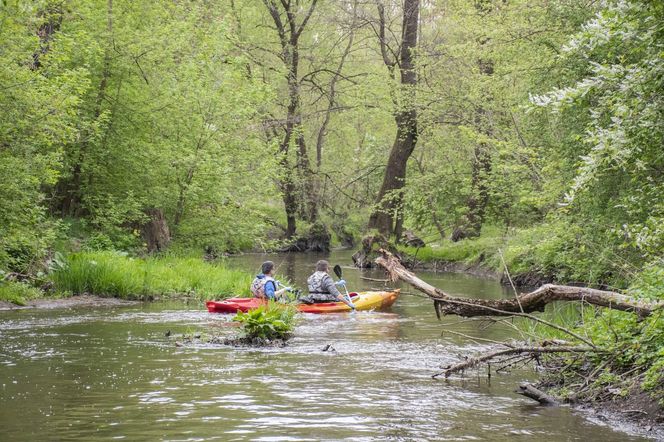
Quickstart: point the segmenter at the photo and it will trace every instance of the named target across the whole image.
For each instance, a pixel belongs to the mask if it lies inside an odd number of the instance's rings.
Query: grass
[[[513,277],[533,275],[563,283],[576,283],[590,286],[605,285],[624,289],[638,272],[638,266],[631,265],[626,257],[627,251],[621,252],[610,232],[598,231],[585,232],[581,227],[560,221],[553,221],[528,228],[506,230],[493,226],[483,228],[481,237],[463,240],[455,243],[447,241],[438,246],[428,246],[418,249],[410,247],[399,247],[402,251],[424,262],[442,261],[447,262],[462,262],[468,264],[480,264],[488,269],[498,272],[503,272],[505,264]]]
[[[187,295],[200,299],[223,298],[231,295],[240,296],[247,296],[253,276],[245,272],[228,269],[221,264],[204,262],[199,258],[166,257],[134,258],[115,252],[82,252],[68,256],[63,264],[52,272],[50,276],[58,291],[68,291],[74,294],[86,293],[102,296],[110,296],[128,299],[143,299],[155,296],[168,297]]]
[[[0,281],[0,301],[10,302],[17,305],[25,305],[29,300],[41,297],[43,293],[38,289],[25,283],[9,281]]]
[[[419,249],[412,247],[403,246],[399,249],[410,255],[415,256],[418,260],[428,262],[439,261],[462,262],[470,264],[482,261],[493,256],[504,243],[503,237],[495,236],[485,236],[473,239],[456,242],[446,242],[444,246],[435,248],[428,246]]]

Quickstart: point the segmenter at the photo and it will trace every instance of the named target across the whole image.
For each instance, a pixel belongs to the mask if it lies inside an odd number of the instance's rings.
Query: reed
[[[230,269],[219,263],[210,263],[197,258],[187,258],[172,256],[141,258],[133,258],[117,252],[82,252],[68,256],[62,265],[55,269],[50,276],[58,291],[68,291],[74,294],[86,293],[102,296],[109,296],[127,299],[145,299],[157,296],[162,297],[172,297],[187,296],[200,299],[223,298],[230,296],[248,296],[252,277],[249,273]]]

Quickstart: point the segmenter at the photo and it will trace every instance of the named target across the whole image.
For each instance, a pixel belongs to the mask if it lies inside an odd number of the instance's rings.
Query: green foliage
[[[145,218],[145,209],[162,208],[171,226],[171,232],[185,243],[194,245],[195,230],[205,226],[205,246],[212,245],[229,251],[253,246],[253,236],[263,233],[260,223],[253,222],[255,210],[243,210],[251,203],[262,200],[257,188],[267,193],[274,188],[269,175],[253,171],[273,169],[274,160],[262,139],[263,133],[245,130],[262,118],[261,105],[271,94],[262,81],[246,77],[246,60],[229,45],[225,14],[217,5],[95,0],[91,1],[69,0],[62,2],[45,1],[22,6],[12,1],[0,9],[0,116],[0,250],[0,269],[27,272],[46,256],[45,250],[52,246],[58,223],[46,214],[84,220],[86,233],[84,248],[136,251],[142,246],[135,233]]]
[[[576,171],[566,196],[566,213],[584,223],[591,223],[622,237],[621,250],[632,255],[629,259],[637,265],[663,251],[664,188],[661,176],[664,159],[660,153],[664,131],[661,120],[664,109],[661,92],[664,85],[664,62],[661,55],[663,9],[655,2],[620,1],[606,3],[564,47],[560,62],[565,68],[574,67],[579,73],[570,86],[554,89],[549,93],[532,97],[534,104],[551,108],[564,130],[576,135],[567,147],[566,160]]]
[[[640,372],[644,374],[643,388],[652,392],[653,396],[664,400],[664,373],[661,369],[664,359],[664,313],[660,310],[645,319],[641,320],[634,315],[629,313],[604,310],[595,318],[584,326],[588,334],[610,352],[612,368],[619,373],[638,367]],[[664,284],[662,284],[662,275],[664,275],[664,266],[660,261],[659,265],[652,265],[635,277],[635,282],[628,290],[628,294],[637,297],[652,300],[664,300]]]
[[[500,235],[494,236],[489,234],[485,234],[478,238],[452,242],[447,241],[435,247],[429,246],[417,249],[413,247],[401,246],[398,248],[419,260],[427,262],[439,261],[444,262],[463,262],[469,264],[481,263],[497,254],[497,250],[504,244],[504,240]],[[495,262],[491,265],[487,264],[490,267],[495,267]]]
[[[243,337],[250,339],[261,339],[266,340],[281,339],[286,340],[290,338],[293,329],[295,325],[297,310],[293,306],[270,301],[267,306],[263,306],[244,312],[238,312],[233,319],[241,323]]]
[[[233,295],[248,295],[252,276],[244,272],[228,269],[221,264],[204,262],[199,258],[165,257],[133,258],[119,252],[82,252],[68,256],[66,262],[54,270],[50,276],[59,291],[69,291],[75,294],[88,293],[103,296],[112,296],[133,299],[142,299],[158,296],[193,296],[198,299],[221,298]]]
[[[217,254],[228,253],[234,253],[253,249],[257,246],[261,238],[265,236],[268,226],[263,214],[258,208],[241,206],[234,204],[227,204],[223,206],[213,206],[192,210],[189,217],[182,222],[177,231],[177,241],[180,247],[186,249],[195,249],[212,251]]]
[[[36,262],[43,258],[45,249],[53,239],[55,224],[47,218],[44,203],[44,188],[55,184],[59,178],[63,145],[72,141],[76,138],[80,115],[79,106],[90,85],[90,80],[85,69],[74,67],[63,68],[55,67],[49,70],[48,74],[34,67],[37,55],[41,64],[49,63],[52,54],[40,54],[42,48],[36,34],[37,28],[49,19],[49,15],[34,16],[36,6],[19,7],[12,3],[0,8],[0,39],[2,46],[0,55],[0,173],[0,269],[24,273],[32,272]]]
[[[608,285],[616,287],[626,287],[639,270],[620,247],[622,238],[616,236],[613,232],[569,222],[566,218],[558,218],[527,228],[510,229],[506,231],[490,226],[485,226],[480,237],[456,242],[446,241],[435,247],[428,246],[420,249],[402,247],[403,250],[423,261],[452,261],[479,264],[498,272],[504,271],[503,259],[511,275],[516,278],[522,275],[531,275],[543,279],[566,283],[581,283],[589,285]]]
[[[664,357],[664,313],[661,309],[646,318],[639,318],[634,313],[562,303],[548,306],[543,318],[585,337],[595,344],[600,351],[592,353],[589,360],[581,359],[567,362],[571,369],[566,373],[554,373],[553,377],[565,379],[565,384],[577,383],[576,376],[584,376],[583,380],[587,382],[591,380],[595,389],[606,386],[623,388],[625,393],[636,383],[659,400],[664,400],[664,375],[662,369]],[[651,266],[635,277],[635,283],[627,289],[627,293],[632,296],[650,300],[664,300],[664,286],[660,278],[664,272],[664,266],[660,264]],[[538,339],[553,338],[575,341],[568,333],[525,320],[518,323],[519,328],[530,336]],[[589,376],[597,367],[601,368],[596,380]]]
[[[25,305],[26,301],[40,297],[42,294],[40,290],[27,284],[19,282],[9,281],[0,281],[0,301],[5,301],[20,305]]]

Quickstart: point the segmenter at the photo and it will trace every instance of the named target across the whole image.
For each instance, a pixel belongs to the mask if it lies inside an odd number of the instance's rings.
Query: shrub
[[[241,323],[242,327],[241,332],[244,338],[251,339],[271,340],[278,339],[286,340],[290,338],[295,322],[296,314],[297,310],[293,306],[275,303],[271,301],[267,306],[262,306],[258,308],[250,310],[245,313],[239,311],[233,319]]]
[[[19,305],[25,305],[28,300],[37,298],[41,296],[41,292],[40,290],[25,283],[9,281],[0,281],[0,300],[10,302]]]

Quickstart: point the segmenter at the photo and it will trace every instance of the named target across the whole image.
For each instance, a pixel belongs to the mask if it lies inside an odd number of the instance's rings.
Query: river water
[[[154,440],[187,441],[217,440],[294,441],[341,440],[365,441],[458,440],[525,440],[612,441],[641,440],[638,436],[612,430],[609,426],[565,407],[544,408],[512,392],[521,379],[534,379],[535,373],[527,368],[487,378],[485,368],[445,381],[430,378],[442,366],[490,347],[453,334],[442,333],[444,329],[496,340],[519,336],[515,331],[478,321],[463,321],[449,317],[438,323],[430,301],[404,293],[390,311],[302,317],[289,347],[276,349],[239,349],[197,343],[176,348],[174,335],[201,333],[205,336],[234,333],[235,328],[228,315],[208,314],[201,303],[159,302],[126,307],[12,311],[0,312],[0,441],[65,440]],[[249,255],[229,259],[230,265],[254,272],[267,257],[275,261],[280,272],[302,287],[316,260],[328,256],[309,254]],[[420,273],[425,280],[453,294],[487,298],[511,296],[499,283],[465,275]],[[350,268],[350,252],[336,250],[328,259],[344,266],[344,277],[353,291],[383,286],[378,282],[360,280],[360,275],[382,279],[381,271],[365,272]],[[335,351],[321,351],[329,343]]]

